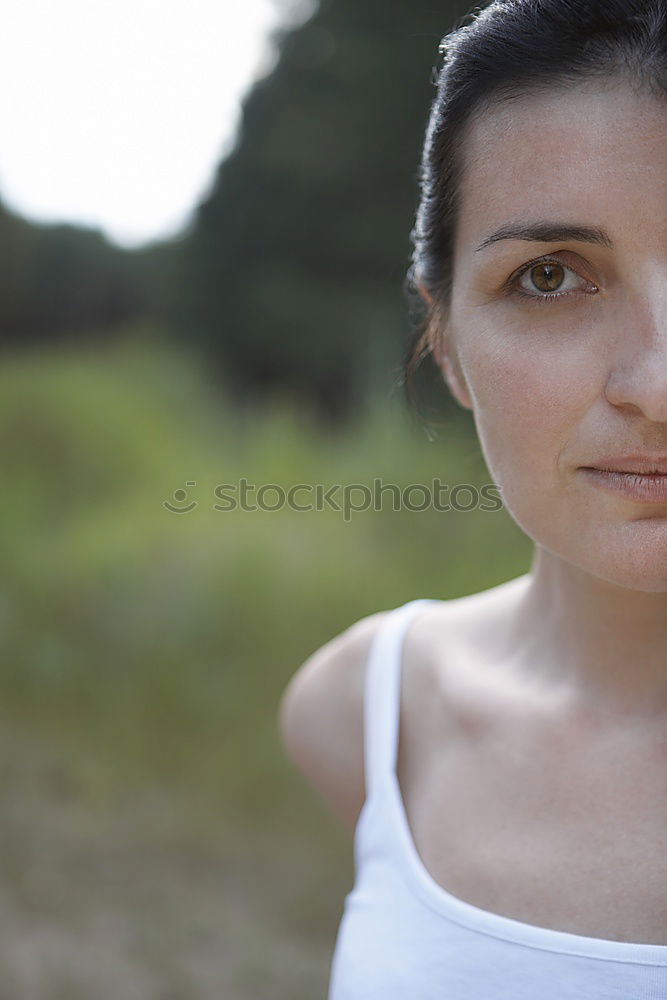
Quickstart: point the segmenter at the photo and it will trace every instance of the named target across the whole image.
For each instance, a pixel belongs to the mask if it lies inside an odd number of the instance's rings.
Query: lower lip
[[[593,484],[605,490],[637,501],[651,503],[667,503],[667,474],[659,473],[647,474],[606,471],[594,468],[582,467],[582,471],[586,474]]]

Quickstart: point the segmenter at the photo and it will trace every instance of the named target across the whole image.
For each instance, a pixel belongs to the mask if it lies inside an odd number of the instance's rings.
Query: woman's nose
[[[667,266],[654,270],[651,281],[645,279],[641,293],[627,299],[627,307],[612,321],[618,323],[618,336],[605,392],[607,398],[614,406],[634,408],[641,411],[646,418],[657,423],[667,423]]]

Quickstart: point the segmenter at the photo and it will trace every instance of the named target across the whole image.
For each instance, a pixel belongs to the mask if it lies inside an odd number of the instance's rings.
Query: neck
[[[523,578],[525,584],[516,607],[512,630],[532,671],[564,682],[578,704],[600,715],[653,717],[667,714],[667,592],[648,592],[626,589],[591,575],[537,546],[530,574]]]

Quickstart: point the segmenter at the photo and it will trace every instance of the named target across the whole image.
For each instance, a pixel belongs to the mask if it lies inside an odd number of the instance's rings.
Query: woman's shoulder
[[[528,573],[485,590],[462,597],[435,603],[416,619],[413,627],[409,628],[404,646],[404,669],[403,690],[408,696],[410,689],[421,686],[443,703],[443,709],[464,713],[472,707],[501,690],[507,672],[501,669],[503,662],[511,661],[517,638],[514,632],[516,611],[526,593],[530,580]]]
[[[313,652],[291,678],[281,698],[278,715],[279,732],[287,756],[346,827],[353,830],[365,798],[363,763],[364,680],[366,663],[375,634],[391,612],[380,611],[361,618]]]
[[[289,758],[348,830],[353,831],[365,799],[364,756],[364,699],[366,666],[372,642],[378,630],[391,614],[391,610],[374,613],[358,620],[314,652],[293,675],[284,692],[279,706],[279,729],[282,742]],[[420,607],[414,621],[409,623],[403,646],[401,708],[405,720],[414,718],[434,704],[458,700],[458,685],[463,688],[460,665],[474,661],[476,646],[489,631],[489,623],[502,615],[502,608],[507,602],[509,584],[503,584],[488,591],[449,600],[438,600]]]
[[[406,645],[406,654],[418,650],[425,654],[452,651],[456,648],[481,657],[487,654],[505,629],[518,602],[524,594],[530,577],[526,574],[481,591],[461,597],[440,601],[435,601],[417,616],[414,625],[409,627]]]

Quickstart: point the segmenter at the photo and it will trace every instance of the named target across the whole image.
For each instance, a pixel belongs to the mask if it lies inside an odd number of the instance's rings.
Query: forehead
[[[659,240],[664,255],[667,230],[667,100],[640,93],[627,84],[589,83],[574,88],[561,86],[545,92],[490,104],[470,120],[463,140],[462,155],[463,166],[457,232],[457,249],[469,251],[496,228],[510,221],[552,218],[600,226],[626,235]]]

